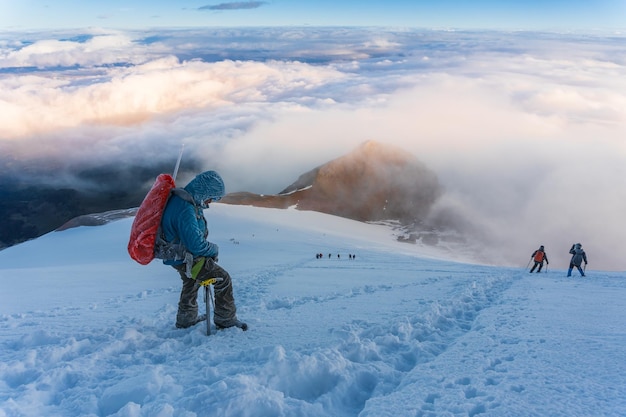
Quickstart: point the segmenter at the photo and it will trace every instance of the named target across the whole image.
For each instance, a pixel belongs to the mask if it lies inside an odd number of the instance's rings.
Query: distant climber
[[[544,259],[546,263],[547,266],[549,263],[543,244],[538,248],[540,249],[535,250],[531,256],[532,260],[534,261],[534,265],[532,267],[529,272],[532,274],[537,267],[537,273],[538,273],[542,270]]]
[[[587,262],[586,252],[582,249],[582,245],[579,243],[575,243],[570,250],[569,253],[573,255],[571,259],[567,275],[569,278],[575,265],[582,277],[586,277],[584,271],[581,267],[581,263],[584,261],[586,268]]]

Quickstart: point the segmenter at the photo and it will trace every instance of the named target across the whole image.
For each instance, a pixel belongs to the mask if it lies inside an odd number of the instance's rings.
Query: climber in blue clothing
[[[569,252],[572,256],[567,274],[570,278],[573,268],[576,267],[580,273],[582,277],[586,277],[584,271],[581,267],[581,263],[584,261],[586,267],[587,264],[587,259],[585,251],[582,249],[582,245],[579,243],[575,243],[577,244],[573,245]]]
[[[165,209],[161,222],[161,236],[166,243],[181,247],[185,257],[164,261],[165,264],[173,266],[178,272],[183,282],[176,320],[176,328],[187,328],[201,320],[198,314],[197,294],[200,287],[199,283],[210,278],[223,278],[214,284],[215,297],[214,322],[217,328],[239,327],[246,331],[247,325],[237,318],[231,278],[227,271],[218,265],[219,246],[207,240],[208,226],[203,210],[208,208],[210,203],[221,199],[225,194],[225,186],[221,177],[216,171],[207,171],[198,175],[183,188],[174,189]]]

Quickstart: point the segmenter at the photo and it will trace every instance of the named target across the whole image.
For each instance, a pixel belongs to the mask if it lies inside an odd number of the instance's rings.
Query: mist
[[[626,235],[626,145],[626,57],[621,36],[572,34],[315,29],[272,29],[272,30],[175,31],[162,34],[127,32],[79,34],[13,34],[11,40],[0,44],[0,182],[73,188],[97,193],[99,189],[145,189],[156,173],[173,166],[181,146],[186,146],[179,181],[186,182],[199,170],[217,169],[225,179],[227,190],[275,194],[309,170],[346,153],[368,139],[406,148],[436,173],[444,190],[433,215],[451,213],[463,220],[463,228],[478,261],[524,267],[535,249],[544,244],[552,268],[567,268],[571,244],[582,242],[592,269],[626,270],[619,243]]]

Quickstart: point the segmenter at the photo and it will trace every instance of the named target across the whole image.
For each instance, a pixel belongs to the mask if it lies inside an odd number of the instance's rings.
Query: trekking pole
[[[210,306],[212,304],[214,305],[213,295],[211,292],[210,285],[223,281],[223,278],[217,277],[209,278],[199,283],[200,286],[204,287],[204,298],[206,309],[206,322],[207,336],[211,335],[211,331]]]
[[[174,169],[173,176],[172,176],[175,181],[177,176],[177,175],[181,161],[184,148],[184,142],[181,147],[177,161]]]
[[[525,268],[527,270],[532,260],[532,257],[528,262]]]

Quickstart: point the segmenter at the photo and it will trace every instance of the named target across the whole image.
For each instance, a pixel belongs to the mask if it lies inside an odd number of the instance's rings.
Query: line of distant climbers
[[[316,256],[317,259],[323,259],[324,257],[325,256],[321,253],[317,253]],[[349,259],[356,259],[356,255],[354,254],[349,254]],[[330,252],[328,255],[329,260],[331,257],[332,259],[332,255]],[[340,259],[340,254],[337,254],[337,258]]]

